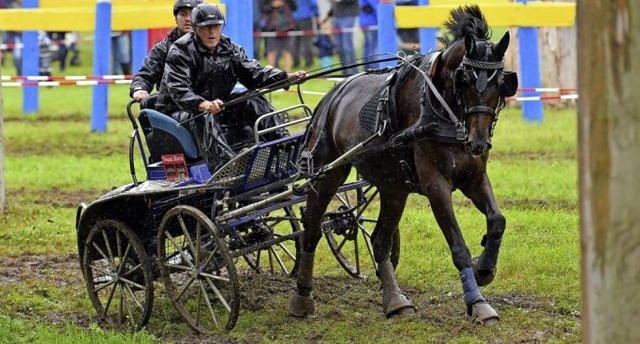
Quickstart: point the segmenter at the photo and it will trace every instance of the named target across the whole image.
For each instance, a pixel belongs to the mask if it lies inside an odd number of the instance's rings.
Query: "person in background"
[[[52,72],[51,64],[52,60],[51,46],[52,44],[51,40],[48,35],[45,31],[40,30],[38,33],[39,59],[39,76],[51,76]]]
[[[254,36],[253,40],[254,50],[254,54],[253,58],[258,59],[262,58],[261,53],[264,53],[263,47],[264,39],[261,37],[254,34],[261,33],[265,28],[266,24],[263,19],[262,9],[263,0],[253,0],[253,28]]]
[[[164,70],[165,60],[170,46],[179,38],[189,32],[193,32],[191,17],[193,8],[202,3],[202,0],[176,0],[173,6],[173,13],[177,27],[170,31],[167,37],[155,44],[146,57],[140,70],[133,77],[129,93],[130,97],[139,102],[149,97],[149,93],[153,90],[154,86],[157,90],[161,81]],[[153,104],[146,104],[147,107],[153,107]]]
[[[293,18],[296,26],[296,30],[305,31],[311,31],[316,29],[318,25],[318,21],[319,13],[317,0],[297,0],[297,7],[293,14]],[[294,37],[293,50],[293,68],[298,68],[301,64],[301,60],[304,59],[304,66],[307,68],[311,67],[313,63],[313,38],[311,35],[302,33],[303,35]]]
[[[112,31],[111,36],[112,68],[111,73],[115,75],[123,74],[126,75],[131,75],[131,63],[129,49],[128,38],[128,34],[124,32],[120,31]]]
[[[252,127],[259,115],[270,112],[274,109],[263,96],[256,96],[228,108],[225,103],[247,93],[232,93],[238,81],[250,91],[280,82],[293,82],[305,77],[307,72],[301,71],[290,74],[277,68],[261,66],[257,60],[247,57],[244,49],[222,33],[225,17],[215,4],[203,3],[194,8],[192,15],[194,30],[175,41],[168,51],[162,80],[155,109],[170,116],[179,122],[183,122],[193,135],[199,150],[211,172],[215,171],[231,159],[235,154],[228,142],[220,125],[237,125],[238,132],[244,132],[245,128]]]
[[[322,21],[321,26],[321,31],[316,37],[314,44],[317,48],[321,67],[323,68],[327,68],[333,64],[334,46],[331,38],[330,33],[332,29],[331,21],[329,16]]]
[[[67,32],[65,35],[65,45],[68,51],[71,51],[72,54],[69,62],[71,66],[80,66],[81,62],[80,61],[80,54],[78,45],[79,37],[78,32]]]
[[[292,12],[288,2],[284,0],[271,0],[268,5],[265,5],[264,12],[266,16],[266,30],[270,32],[276,32],[280,33],[295,30],[295,23],[293,19]],[[267,37],[267,57],[268,63],[272,66],[278,66],[279,57],[283,57],[283,70],[290,71],[292,67],[292,37],[287,35],[282,36]]]
[[[360,10],[359,22],[364,36],[364,44],[362,52],[363,62],[371,62],[379,58],[375,56],[378,52],[378,37],[377,29],[373,29],[371,28],[377,26],[377,11],[379,0],[359,0]],[[365,69],[374,68],[378,68],[378,63],[368,63],[365,67]]]
[[[359,15],[359,5],[358,0],[331,0],[331,13],[333,17],[333,28],[338,31],[335,35],[340,62],[344,65],[355,63],[356,58],[355,53],[353,37],[353,31],[355,24],[356,17]],[[345,73],[349,73],[353,74],[357,73],[357,67],[353,67],[345,69]]]

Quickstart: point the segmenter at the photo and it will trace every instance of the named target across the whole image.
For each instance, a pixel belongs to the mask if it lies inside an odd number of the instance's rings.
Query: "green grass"
[[[158,282],[152,317],[145,331],[133,334],[106,331],[97,326],[78,263],[75,228],[76,206],[81,202],[90,202],[112,188],[130,182],[126,152],[131,129],[124,110],[128,97],[127,86],[110,86],[108,132],[100,133],[90,132],[91,87],[42,88],[40,94],[40,113],[28,116],[21,114],[21,89],[3,88],[5,169],[9,208],[0,221],[0,343],[128,343],[221,341],[225,342],[306,343],[324,342],[331,343],[367,342],[388,343],[448,343],[527,342],[580,343],[579,238],[577,197],[576,110],[546,110],[544,123],[534,124],[524,122],[516,105],[511,105],[502,113],[497,127],[488,170],[497,200],[507,220],[496,280],[482,291],[503,318],[496,327],[475,326],[465,317],[460,282],[445,241],[424,197],[412,195],[401,222],[401,261],[397,271],[400,285],[420,311],[414,317],[386,320],[382,314],[379,282],[369,267],[367,279],[354,280],[341,270],[324,242],[320,244],[315,272],[318,315],[302,321],[288,317],[286,305],[295,283],[289,280],[265,275],[246,274],[241,277],[243,304],[237,327],[233,331],[210,337],[195,337],[172,307]],[[472,255],[478,255],[486,219],[457,191],[453,196],[456,215]],[[272,97],[277,108],[297,103],[295,94],[276,93]],[[325,80],[303,85],[304,90],[325,91],[333,84]],[[320,97],[308,96],[306,100],[313,107]],[[87,75],[90,71],[70,70],[73,75]]]

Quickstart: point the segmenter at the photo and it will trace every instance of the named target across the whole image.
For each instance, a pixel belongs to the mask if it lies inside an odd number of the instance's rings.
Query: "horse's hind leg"
[[[498,314],[488,303],[480,292],[473,272],[471,256],[465,242],[454,214],[449,184],[443,180],[436,179],[432,177],[428,185],[423,187],[428,198],[434,215],[444,235],[452,255],[453,262],[460,274],[464,295],[464,300],[467,307],[467,314],[471,316],[475,322],[486,324],[496,323],[499,318]]]
[[[322,236],[321,227],[322,218],[333,196],[346,179],[350,171],[350,167],[346,166],[330,171],[324,176],[313,183],[312,188],[307,195],[307,200],[305,212],[303,218],[304,229],[302,237],[302,252],[300,258],[300,264],[297,279],[297,293],[290,298],[289,310],[292,315],[302,317],[313,314],[315,310],[312,294],[313,284],[313,270],[315,250]]]
[[[411,314],[415,313],[415,307],[407,297],[403,295],[399,287],[393,264],[392,265],[391,256],[394,240],[394,236],[397,235],[398,225],[405,207],[408,194],[404,193],[393,193],[382,191],[380,193],[380,214],[374,232],[373,241],[374,257],[378,266],[378,273],[382,284],[383,294],[383,306],[385,314],[389,317],[402,314]]]
[[[491,283],[495,277],[497,261],[502,237],[505,230],[506,222],[505,218],[500,211],[498,207],[487,175],[484,174],[479,183],[468,184],[470,186],[461,188],[461,191],[473,202],[477,209],[485,215],[487,223],[487,234],[483,237],[481,245],[485,248],[480,256],[473,260],[473,271],[477,282],[479,286],[485,286]]]

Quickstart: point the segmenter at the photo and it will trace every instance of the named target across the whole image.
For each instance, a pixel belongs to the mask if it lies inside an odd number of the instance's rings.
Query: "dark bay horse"
[[[314,166],[324,166],[365,140],[369,149],[356,156],[350,163],[331,170],[315,181],[307,196],[307,205],[304,218],[303,250],[297,282],[297,292],[290,300],[290,312],[297,316],[310,315],[316,310],[312,296],[314,254],[321,235],[321,222],[326,209],[337,189],[346,179],[352,166],[380,191],[380,213],[372,238],[378,276],[381,281],[384,312],[388,316],[415,313],[415,306],[401,293],[396,276],[397,253],[391,247],[409,194],[416,192],[427,197],[434,215],[451,251],[453,262],[460,274],[467,312],[477,323],[497,322],[498,315],[477,288],[488,284],[494,279],[499,249],[506,222],[496,203],[486,169],[494,126],[507,97],[516,93],[518,75],[504,70],[503,58],[510,39],[508,31],[497,44],[490,41],[490,31],[485,18],[477,5],[455,8],[445,25],[450,34],[440,39],[445,49],[425,56],[415,55],[393,70],[361,73],[344,80],[322,99],[307,130],[306,155]],[[460,189],[486,217],[487,231],[481,244],[485,248],[479,257],[472,259],[456,219],[452,204],[452,191]],[[373,104],[376,109],[374,117],[363,115],[363,108]],[[373,125],[363,125],[363,118],[375,119]]]

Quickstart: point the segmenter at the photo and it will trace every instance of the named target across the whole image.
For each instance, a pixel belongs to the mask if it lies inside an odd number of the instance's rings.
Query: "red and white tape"
[[[69,86],[87,86],[117,84],[130,84],[132,75],[105,75],[101,76],[0,76],[2,83],[2,87],[18,87],[31,86],[46,87]],[[565,93],[577,92],[577,88],[519,88],[518,92],[557,93],[561,93],[561,95],[509,97],[505,100],[509,102],[542,101],[565,100],[574,100],[578,99],[578,94],[562,94]],[[307,91],[302,91],[302,94],[318,96],[324,96],[327,92]],[[343,78],[326,78],[330,81],[339,82]],[[297,91],[291,90],[287,92],[295,92]]]
[[[133,75],[107,75],[85,76],[8,76],[4,75],[0,77],[0,81],[9,81],[13,80],[18,81],[44,81],[67,80],[72,80],[76,81],[85,80],[128,80],[132,79]]]

